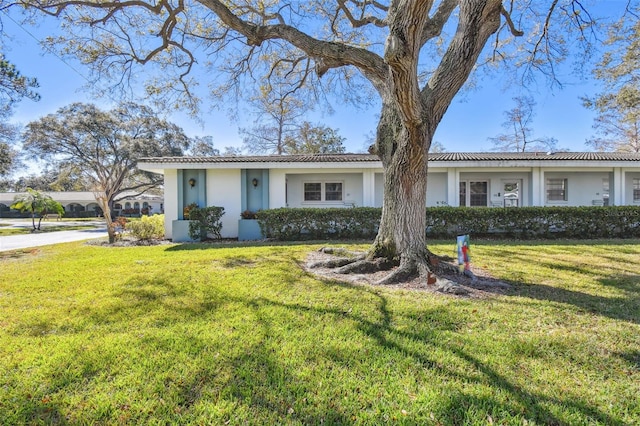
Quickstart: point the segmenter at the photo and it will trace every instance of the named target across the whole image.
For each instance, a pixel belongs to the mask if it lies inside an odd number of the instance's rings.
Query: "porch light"
[[[257,178],[253,178],[252,180],[252,184],[254,188],[258,186],[258,182],[259,182]]]
[[[189,185],[192,187],[194,187],[196,183],[196,180],[194,178],[190,178],[188,181]]]

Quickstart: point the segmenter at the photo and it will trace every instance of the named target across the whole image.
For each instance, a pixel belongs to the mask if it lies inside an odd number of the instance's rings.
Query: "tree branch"
[[[504,6],[502,6],[501,9],[501,15],[504,17],[507,24],[510,30],[513,35],[519,37],[524,35],[524,32],[516,28],[511,18],[511,16]]]
[[[444,26],[449,19],[453,11],[459,5],[459,0],[444,0],[439,4],[438,8],[432,18],[428,19],[423,28],[423,32],[421,42],[421,46],[423,46],[431,39],[440,35]]]

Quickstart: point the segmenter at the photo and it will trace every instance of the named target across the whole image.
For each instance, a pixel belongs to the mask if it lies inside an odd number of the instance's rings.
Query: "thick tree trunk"
[[[400,260],[400,271],[389,278],[389,282],[404,279],[416,273],[424,274],[428,273],[426,237],[425,233],[426,219],[425,215],[426,199],[428,155],[432,134],[424,120],[408,126],[402,123],[396,110],[391,107],[384,107],[378,128],[377,141],[377,150],[384,167],[384,199],[381,222],[378,234],[368,253],[368,259],[372,260],[377,257]]]

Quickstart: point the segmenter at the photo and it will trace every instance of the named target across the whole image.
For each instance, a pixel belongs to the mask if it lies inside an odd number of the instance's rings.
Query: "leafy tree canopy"
[[[143,157],[180,156],[189,146],[189,140],[180,127],[158,117],[154,111],[146,106],[130,103],[124,103],[109,111],[102,111],[94,105],[77,103],[58,109],[57,113],[48,115],[28,124],[24,133],[24,149],[32,158],[45,160],[52,167],[67,171],[73,171],[83,177],[97,195],[97,199],[107,219],[108,227],[112,232],[109,214],[112,204],[120,199],[125,192],[143,193],[162,184],[163,177],[136,169],[137,160]]]
[[[35,78],[30,78],[23,76],[11,62],[7,60],[4,54],[0,52],[0,107],[5,108],[19,101],[24,98],[27,98],[37,102],[41,96],[32,89],[38,88],[39,84]]]
[[[597,113],[593,127],[595,131],[594,137],[587,141],[586,145],[599,151],[617,151],[640,152],[640,18],[630,21],[626,19],[621,20],[611,27],[608,38],[605,44],[606,50],[601,60],[594,70],[594,76],[603,83],[605,90],[592,98],[583,97],[583,104]],[[632,16],[640,16],[640,6],[636,6]]]
[[[285,140],[286,149],[288,154],[328,154],[345,153],[345,148],[343,144],[345,139],[338,134],[337,130],[321,125],[313,126],[310,122],[303,122],[296,135],[288,136]]]
[[[41,226],[41,220],[46,214],[51,213],[64,214],[64,209],[62,205],[47,194],[35,190],[31,188],[27,188],[26,192],[16,195],[13,203],[10,208],[25,212],[30,212],[32,217],[33,230],[40,230]],[[39,215],[39,220],[36,226],[35,219],[36,215]]]

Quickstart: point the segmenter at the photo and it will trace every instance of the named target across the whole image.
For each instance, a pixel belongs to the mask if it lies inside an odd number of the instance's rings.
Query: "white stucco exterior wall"
[[[359,207],[363,206],[363,180],[362,173],[319,173],[315,173],[293,174],[287,173],[287,202],[288,206],[293,208],[302,207],[350,207],[354,206]],[[304,182],[339,182],[343,183],[343,200],[331,202],[327,201],[319,202],[304,202]]]
[[[286,175],[286,171],[281,169],[269,169],[269,208],[272,209],[287,207],[286,196],[287,186]]]
[[[435,173],[429,172],[427,180],[427,195],[426,206],[431,207],[449,205],[447,201],[448,197],[448,177],[447,173]]]
[[[165,238],[172,239],[172,221],[177,220],[178,218],[178,171],[174,169],[167,169],[164,174],[164,214]]]
[[[221,234],[223,238],[234,238],[238,236],[238,221],[240,218],[242,204],[241,199],[242,190],[241,185],[241,169],[208,169],[206,176],[206,194],[207,206],[220,206],[226,208],[221,220],[222,224]]]
[[[603,200],[603,180],[608,179],[610,175],[606,172],[578,172],[556,171],[546,171],[544,175],[545,177],[545,196],[544,201],[546,206],[592,206],[594,200]],[[567,179],[567,201],[551,201],[546,199],[546,183],[547,179]]]

